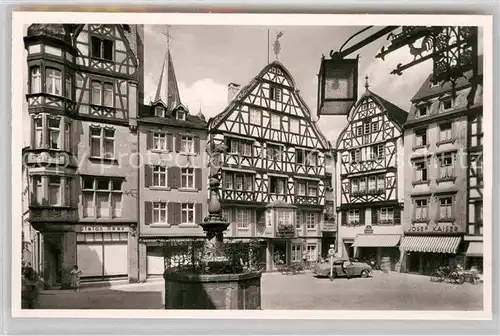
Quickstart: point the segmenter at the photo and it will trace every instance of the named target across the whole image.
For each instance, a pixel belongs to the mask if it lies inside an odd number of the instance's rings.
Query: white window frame
[[[250,224],[251,218],[251,209],[242,208],[240,209],[235,209],[235,221],[237,224],[237,228],[240,229],[248,229]]]
[[[160,225],[164,225],[168,224],[168,207],[167,202],[153,202],[153,207],[152,212],[153,210],[152,219],[152,224]],[[163,221],[162,219],[163,216]]]
[[[359,223],[360,221],[360,209],[349,209],[347,213],[347,220],[348,224]]]
[[[195,221],[196,221],[195,214],[195,207],[194,203],[182,203],[181,206],[181,224],[186,224],[191,225],[196,224]],[[193,216],[191,220],[189,219],[190,215]]]
[[[428,165],[426,161],[415,161],[414,164],[414,173],[415,171],[414,178],[414,182],[425,182],[429,180],[428,171]],[[424,170],[426,175],[424,179],[424,177]]]
[[[281,116],[273,114],[271,116],[271,128],[275,130],[280,130],[281,128]]]
[[[298,188],[297,192],[299,196],[305,196],[306,194],[307,183],[304,181],[299,181],[298,183],[297,190]]]
[[[318,195],[318,184],[313,182],[308,182],[307,185],[307,196],[312,197],[317,197]],[[314,193],[313,191],[314,189]]]
[[[92,208],[85,208],[86,205],[83,206],[83,218],[103,218],[107,219],[112,218],[122,218],[123,200],[123,181],[115,179],[111,179],[103,177],[95,177],[83,176],[81,180],[81,187],[83,198],[90,195],[92,200]],[[98,208],[98,194],[107,194],[108,198],[108,208]],[[98,189],[97,181],[107,181],[107,189]],[[84,179],[88,179],[92,181],[92,188],[85,188]],[[118,196],[120,201],[120,207],[115,207],[116,202],[114,196]],[[115,182],[119,184],[119,189],[115,189]],[[107,215],[102,215],[103,211]]]
[[[71,74],[67,73],[65,75],[65,83],[64,94],[66,98],[71,99],[72,99],[72,79]]]
[[[46,81],[45,85],[46,89],[46,93],[54,95],[61,96],[63,95],[62,88],[62,73],[59,69],[53,68],[45,68],[46,75],[45,76]],[[50,81],[50,86],[49,84]]]
[[[183,135],[181,137],[181,152],[186,153],[193,154],[194,152],[194,138],[193,136]]]
[[[42,80],[41,69],[39,66],[35,66],[31,68],[30,72],[31,82],[30,89],[30,93],[33,94],[41,93],[42,91]]]
[[[108,107],[114,107],[114,87],[113,83],[109,82],[103,82],[95,79],[91,81],[91,103],[92,105]],[[107,93],[109,94],[111,91],[111,102],[106,102]],[[95,83],[98,86],[94,86]]]
[[[167,169],[168,168],[157,165],[152,167],[152,176],[153,174],[152,185],[154,187],[160,187],[164,188],[167,187],[168,182],[167,177]]]
[[[446,153],[448,154],[443,154],[439,156],[439,161],[440,167],[439,165],[440,178],[453,178],[454,176],[454,163],[455,165],[454,155],[450,153]]]
[[[229,190],[233,190],[234,186],[233,179],[233,173],[225,171],[224,174],[223,183],[224,181],[224,189]]]
[[[377,190],[377,176],[376,176],[373,175],[368,177],[368,189],[369,191],[373,191]]]
[[[429,215],[428,211],[429,203],[427,199],[415,199],[414,203],[415,205],[415,210],[414,219],[417,220],[427,220]]]
[[[312,229],[316,229],[317,225],[316,218],[317,217],[315,212],[305,212],[305,217],[306,229],[310,230]]]
[[[244,178],[244,182],[243,180],[244,185],[244,187],[243,185],[245,191],[253,191],[254,186],[253,183],[253,176],[248,174],[245,174],[243,178]]]
[[[452,130],[452,123],[447,123],[439,125],[439,138],[440,142],[449,141],[450,141],[453,139]]]
[[[453,217],[453,197],[449,196],[445,197],[440,197],[439,200],[439,217],[441,220],[452,219]]]
[[[415,131],[415,145],[416,147],[420,147],[427,146],[428,142],[427,135],[427,130],[421,129]]]
[[[313,262],[317,260],[317,245],[315,244],[308,244],[306,247],[308,261],[309,261]]]
[[[295,134],[299,134],[300,132],[300,122],[299,120],[294,118],[290,118],[290,132]]]
[[[193,168],[182,168],[181,171],[181,188],[186,189],[194,189],[195,187],[195,169]]]
[[[359,188],[359,179],[357,178],[353,178],[351,181],[351,193],[358,193],[360,189]]]
[[[159,105],[154,108],[155,116],[158,117],[165,117],[165,108],[163,106],[159,106]]]
[[[249,115],[249,120],[251,124],[256,125],[261,125],[261,116],[262,114],[260,110],[254,108],[250,108]]]
[[[56,118],[48,116],[47,119],[47,128],[48,134],[49,148],[54,149],[58,149],[58,150],[62,148],[61,143],[61,122],[62,118]],[[57,122],[57,127],[55,126],[51,126],[50,124],[53,120],[56,124]],[[53,138],[54,134],[58,134],[56,135],[57,139],[54,143]],[[55,142],[56,145],[56,147],[52,147]]]
[[[40,117],[34,117],[34,128],[33,132],[34,142],[34,147],[35,149],[39,149],[43,147],[44,143],[44,130],[43,119],[40,115]],[[39,125],[36,124],[40,123],[39,124]]]
[[[385,190],[386,186],[385,185],[385,176],[383,175],[378,175],[377,178],[377,190]]]
[[[154,150],[165,151],[167,150],[167,134],[163,133],[154,132],[153,135],[153,146]]]
[[[302,248],[302,244],[292,244],[291,259],[292,262],[300,262],[301,260]]]
[[[62,205],[62,188],[63,182],[60,176],[48,176],[49,195],[48,200],[49,205],[54,206],[58,206]],[[58,188],[57,189],[57,199],[55,200],[52,199],[52,189]]]
[[[64,123],[64,146],[67,151],[71,151],[71,124],[69,121],[65,120]]]
[[[178,110],[176,113],[176,116],[177,120],[184,120],[182,121],[186,120],[186,112],[182,110]]]
[[[389,222],[394,222],[394,208],[390,207],[383,207],[378,210],[378,218],[380,222],[384,222],[382,221]]]
[[[115,149],[115,138],[116,130],[113,128],[99,127],[95,127],[91,126],[89,129],[91,141],[90,147],[91,153],[91,157],[97,158],[114,159],[116,150]],[[99,155],[93,155],[96,154],[92,152],[92,141],[96,141],[97,138],[99,141],[99,151],[100,149]],[[112,146],[112,153],[106,152],[106,144],[111,142]],[[99,130],[99,135],[95,134],[91,134],[93,130]],[[112,136],[105,133],[108,132],[112,132]]]

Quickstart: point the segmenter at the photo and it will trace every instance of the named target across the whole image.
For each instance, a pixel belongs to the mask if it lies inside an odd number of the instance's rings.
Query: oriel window
[[[49,147],[52,149],[61,149],[60,142],[60,120],[58,119],[52,118],[48,118],[48,122],[49,140]]]
[[[36,93],[40,93],[41,91],[41,74],[40,67],[36,66],[31,68],[31,92],[29,92],[33,94]]]
[[[61,71],[51,68],[46,68],[46,93],[47,93],[55,95],[62,95],[62,87],[61,82],[62,80],[61,75]]]

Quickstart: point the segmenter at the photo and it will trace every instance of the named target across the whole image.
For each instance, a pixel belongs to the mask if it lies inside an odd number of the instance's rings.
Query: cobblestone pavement
[[[483,284],[466,284],[431,283],[427,276],[394,273],[390,274],[376,273],[370,278],[336,279],[332,282],[328,279],[314,277],[310,274],[287,276],[276,273],[262,275],[262,309],[317,309],[368,310],[481,310],[483,303]],[[40,308],[53,309],[159,309],[163,308],[163,282],[159,279],[143,284],[135,284],[117,285],[110,288],[84,288],[80,292],[68,291],[46,291],[41,295]]]

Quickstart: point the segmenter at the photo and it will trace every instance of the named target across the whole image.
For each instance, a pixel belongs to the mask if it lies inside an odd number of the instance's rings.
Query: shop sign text
[[[123,225],[103,226],[105,225],[81,225],[80,228],[81,228],[81,232],[89,232],[87,233],[94,232],[126,232],[128,231],[128,227]]]
[[[411,226],[408,231],[411,232],[426,232],[445,233],[458,233],[459,231],[459,227],[457,226]]]

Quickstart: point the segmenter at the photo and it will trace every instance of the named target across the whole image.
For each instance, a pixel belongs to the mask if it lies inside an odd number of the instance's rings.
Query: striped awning
[[[483,242],[470,242],[467,249],[466,254],[466,256],[471,257],[482,257],[483,255]]]
[[[405,251],[421,252],[438,253],[446,253],[455,254],[458,248],[461,241],[461,237],[432,236],[404,236],[401,245],[401,249]]]
[[[353,246],[356,247],[392,247],[396,246],[399,242],[401,236],[396,234],[358,234],[355,239]]]

